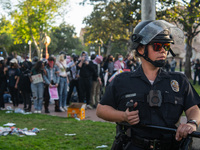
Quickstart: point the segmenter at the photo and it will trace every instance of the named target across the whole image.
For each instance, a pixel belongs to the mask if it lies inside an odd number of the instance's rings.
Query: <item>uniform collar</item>
[[[146,76],[143,71],[142,65],[140,65],[136,71],[131,74],[131,77],[135,78],[133,77],[139,77],[144,80],[148,82],[149,82]],[[170,77],[169,73],[165,71],[161,68],[160,70],[159,68],[158,74],[154,82],[157,82],[165,78],[170,78]]]

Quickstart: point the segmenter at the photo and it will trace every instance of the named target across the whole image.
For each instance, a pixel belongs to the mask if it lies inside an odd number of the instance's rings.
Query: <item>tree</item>
[[[84,24],[85,22],[87,26],[86,28],[85,41],[89,44],[95,44],[95,41],[103,41],[103,45],[107,50],[106,55],[110,54],[112,49],[112,45],[115,43],[119,43],[126,44],[130,38],[130,36],[132,33],[132,29],[130,26],[131,24],[132,28],[134,23],[138,22],[138,20],[131,19],[129,23],[125,22],[124,23],[123,17],[124,19],[124,10],[127,9],[127,4],[131,5],[131,3],[113,2],[111,2],[107,5],[101,3],[94,6],[94,9],[90,16],[89,16],[84,19]],[[133,17],[135,17],[134,13],[129,8],[129,16],[126,16],[130,18],[130,14]]]
[[[12,45],[13,41],[13,37],[12,33],[13,29],[11,22],[12,21],[6,20],[6,18],[7,17],[3,16],[2,17],[0,20],[0,47],[2,47],[6,55],[7,55],[8,48]]]
[[[58,15],[58,10],[62,7],[66,6],[66,1],[68,0],[25,0],[21,1],[17,1],[20,3],[17,5],[17,9],[14,10],[11,14],[15,21],[14,24],[14,30],[16,35],[15,38],[15,44],[23,43],[23,42],[27,43],[29,41],[27,40],[32,40],[35,47],[37,51],[37,54],[40,58],[41,54],[41,50],[44,46],[44,37],[45,33],[49,34],[48,33],[51,28],[51,25],[54,21],[55,16]]]
[[[51,38],[54,39],[49,49],[52,50],[52,53],[58,53],[60,51],[64,51],[69,54],[73,53],[71,52],[75,50],[77,51],[75,52],[83,50],[82,49],[82,48],[80,40],[76,37],[75,28],[72,26],[65,24],[65,22],[58,27],[53,27],[51,31]]]
[[[167,9],[164,12],[165,15],[161,15],[165,17],[163,18],[169,21],[174,23],[181,28],[185,32],[186,42],[186,53],[185,72],[186,76],[191,79],[191,64],[190,60],[192,56],[192,46],[194,37],[197,36],[200,31],[199,29],[200,25],[200,13],[199,15],[200,9],[200,1],[198,0],[191,0],[189,1],[183,0],[181,1],[183,2],[174,4],[173,7]]]

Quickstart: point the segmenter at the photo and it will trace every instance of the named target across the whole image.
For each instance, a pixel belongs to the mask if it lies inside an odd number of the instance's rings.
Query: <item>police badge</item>
[[[176,80],[172,80],[170,83],[173,91],[178,92],[179,92],[179,84]]]

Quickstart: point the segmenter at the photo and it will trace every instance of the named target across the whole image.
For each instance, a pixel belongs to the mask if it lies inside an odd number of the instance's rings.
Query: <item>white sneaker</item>
[[[34,113],[38,113],[37,109],[36,111],[35,109]]]
[[[87,109],[92,109],[94,108],[90,105],[87,105]]]
[[[41,111],[37,111],[37,113],[41,113]]]
[[[66,106],[63,108],[66,112],[68,109],[68,107]]]
[[[61,107],[60,108],[60,109],[63,113],[65,110]]]

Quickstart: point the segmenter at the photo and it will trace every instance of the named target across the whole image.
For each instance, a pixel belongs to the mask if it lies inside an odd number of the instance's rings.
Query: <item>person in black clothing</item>
[[[92,65],[92,63],[93,62],[89,61],[87,52],[83,51],[85,52],[82,52],[81,56],[81,60],[77,63],[77,67],[80,71],[79,85],[80,89],[79,87],[80,93],[80,102],[84,102],[86,99],[86,102],[89,108],[90,100],[91,89],[92,81],[92,76],[94,72],[95,74],[95,71]]]
[[[101,69],[100,63],[101,63],[103,59],[102,56],[98,55],[100,56],[96,56],[96,57],[93,61],[93,66],[95,70],[95,74],[93,74],[92,81],[91,96],[92,103],[91,101],[91,103],[93,108],[96,108],[97,105],[100,101],[100,95],[102,83],[101,77],[103,76],[103,73]]]
[[[9,67],[7,72],[8,80],[8,85],[11,96],[12,102],[13,100],[13,105],[14,107],[18,107],[19,102],[18,87],[17,88],[19,79],[20,72],[18,62],[16,58],[13,58],[10,62],[10,69]]]
[[[137,62],[136,61],[135,57],[131,57],[133,58],[127,61],[127,69],[130,69],[131,72],[136,70],[138,67],[139,66]]]
[[[14,57],[13,51],[12,54],[11,52],[7,58],[6,65],[7,66],[11,65],[10,64],[10,62]]]
[[[18,88],[23,98],[24,102],[24,110],[28,112],[32,111],[31,110],[31,83],[30,79],[31,75],[31,71],[29,70],[29,66],[28,62],[24,61],[22,64],[22,65],[20,69],[20,74],[19,79]],[[28,108],[27,106],[28,104]]]
[[[72,55],[72,60],[68,65],[68,69],[70,72],[70,80],[71,78],[69,85],[69,91],[67,97],[67,105],[69,105],[71,100],[71,96],[75,86],[76,89],[78,98],[77,100],[76,98],[76,101],[80,101],[80,97],[79,86],[78,79],[79,81],[79,75],[76,64],[77,64],[77,58],[79,58],[75,55]]]
[[[182,60],[181,58],[179,62],[180,72],[182,72]]]
[[[193,85],[197,84],[196,83],[196,78],[198,77],[199,84],[198,82],[199,86],[200,84],[200,64],[199,59],[196,59],[196,62],[194,68],[194,76]]]
[[[169,72],[170,68],[170,65],[168,60],[167,60],[164,67],[167,72]]]
[[[140,22],[135,28],[134,33],[131,38],[133,47],[140,57],[142,62],[140,67],[134,72],[125,72],[118,75],[114,78],[107,88],[104,96],[97,107],[97,116],[106,120],[118,123],[117,134],[116,138],[117,142],[114,143],[113,148],[120,142],[122,146],[117,150],[178,150],[181,142],[184,141],[187,135],[197,130],[200,123],[200,111],[198,106],[200,103],[200,98],[198,94],[194,89],[185,75],[177,72],[167,72],[162,69],[169,51],[173,56],[174,54],[170,47],[170,44],[178,42],[183,43],[184,35],[182,31],[175,26],[163,20],[149,20]],[[151,128],[146,128],[147,125],[167,127],[177,129],[176,133],[172,133],[157,129]],[[187,118],[187,123],[181,123],[177,128],[177,123],[184,110]],[[125,141],[121,142],[125,137]],[[174,32],[170,31],[173,29]]]
[[[5,91],[7,86],[6,72],[7,68],[5,66],[4,62],[4,58],[2,57],[0,57],[0,110],[4,110],[5,109],[5,105],[3,97]]]

